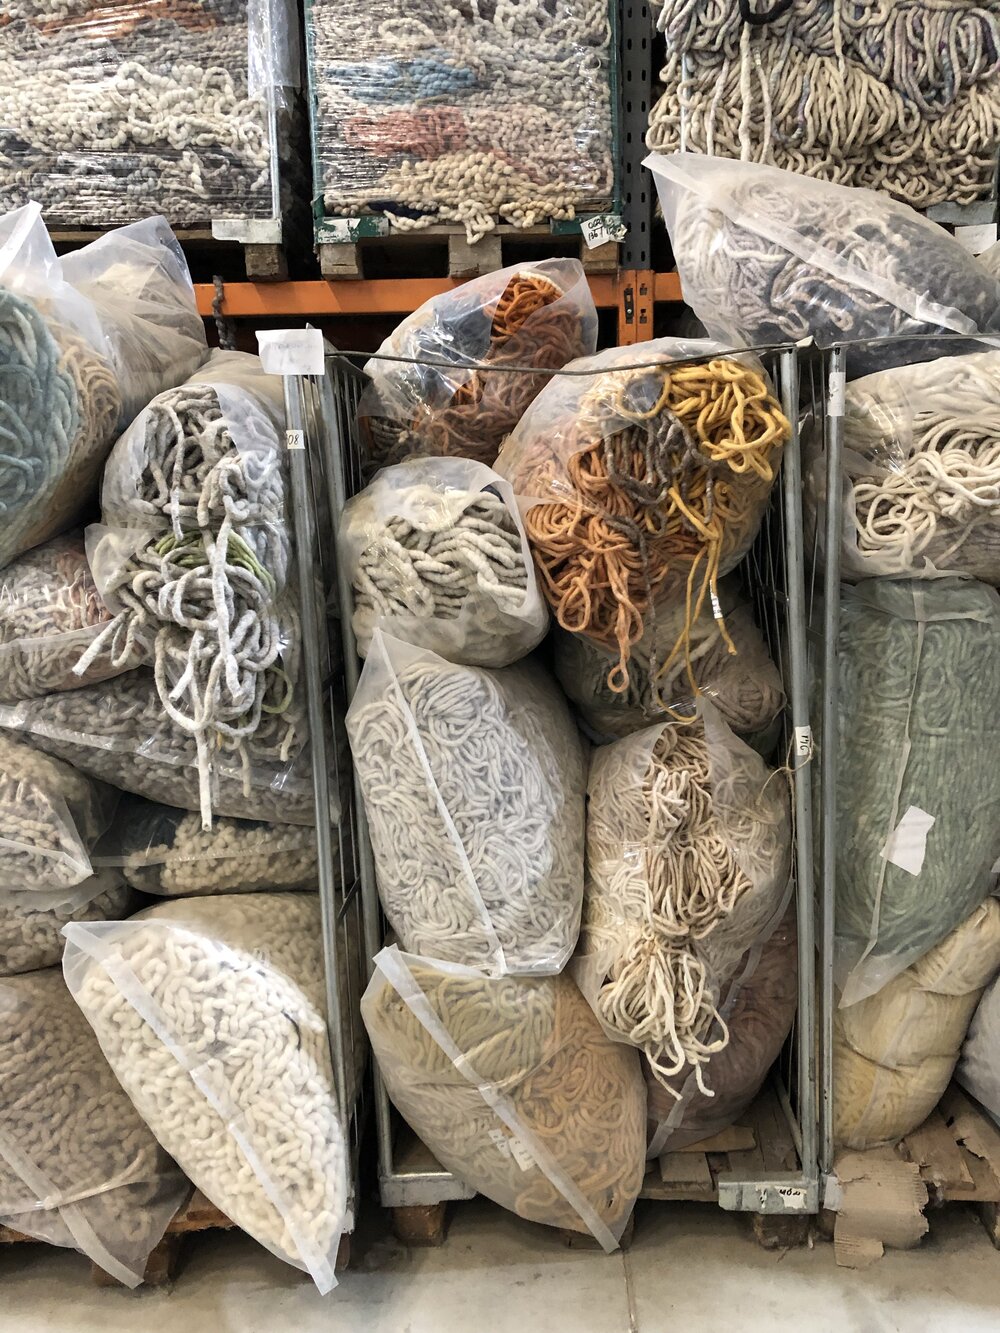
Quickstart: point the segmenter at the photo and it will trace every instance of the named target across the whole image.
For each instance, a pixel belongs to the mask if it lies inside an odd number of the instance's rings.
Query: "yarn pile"
[[[666,62],[660,76],[665,91],[650,113],[648,147],[665,152],[685,150],[765,162],[834,183],[879,189],[920,209],[942,202],[965,204],[989,195],[993,187],[1000,136],[1000,16],[993,6],[920,0],[806,0],[769,17],[767,23],[744,23],[737,5],[666,0],[658,4],[657,25],[666,38]]]
[[[307,19],[317,81],[316,149],[324,207],[329,215],[355,215],[378,209],[400,230],[451,222],[462,224],[473,243],[502,221],[522,227],[609,208],[614,186],[612,98],[609,77],[613,37],[605,0],[500,0],[494,5],[462,9],[442,0],[366,0],[349,8],[332,0],[315,0]]]
[[[103,870],[83,882],[74,890],[3,892],[0,896],[0,978],[59,965],[63,952],[62,927],[71,921],[112,920],[129,913],[132,895],[121,876],[112,870]]]
[[[42,200],[48,221],[58,225],[107,226],[162,212],[175,226],[204,227],[216,216],[270,217],[273,213],[272,173],[275,168],[268,127],[268,101],[281,98],[279,84],[292,82],[267,25],[270,12],[278,31],[281,5],[248,5],[237,0],[186,0],[168,5],[139,2],[84,10],[70,0],[12,0],[0,51],[0,157],[5,161],[0,207],[12,208],[33,199]]]

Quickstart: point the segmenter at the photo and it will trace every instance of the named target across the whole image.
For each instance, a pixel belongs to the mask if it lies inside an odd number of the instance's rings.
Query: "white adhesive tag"
[[[716,592],[710,589],[710,594],[713,616],[718,622],[724,619],[721,604]]]
[[[924,861],[928,834],[935,822],[935,817],[915,806],[910,806],[902,817],[881,851],[881,856],[890,863],[914,876],[920,874]]]
[[[787,1211],[802,1211],[808,1207],[808,1195],[806,1189],[800,1187],[780,1186],[775,1188],[775,1193],[783,1199]],[[766,1200],[767,1191],[761,1191],[763,1204]]]
[[[325,372],[323,336],[321,329],[307,328],[258,331],[257,337],[262,368],[266,374],[289,376],[301,375],[322,376]]]
[[[846,385],[846,371],[831,371],[829,377],[827,403],[828,411],[831,416],[839,417],[844,415],[844,397]]]
[[[811,726],[798,726],[794,728],[795,751],[796,756],[801,759],[808,759],[812,757],[813,749],[813,744]]]
[[[581,233],[588,248],[594,248],[599,245],[623,240],[627,234],[627,229],[620,217],[613,214],[603,214],[581,220]]]
[[[974,255],[980,255],[998,241],[998,227],[996,223],[989,224],[961,225],[955,227],[955,239],[969,252]]]
[[[295,429],[290,429],[285,431],[285,437],[286,447],[290,450],[304,450],[305,446],[304,431]]]

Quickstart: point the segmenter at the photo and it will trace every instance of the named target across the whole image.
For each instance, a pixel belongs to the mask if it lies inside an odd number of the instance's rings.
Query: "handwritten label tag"
[[[304,431],[295,429],[290,429],[285,431],[285,437],[286,447],[290,450],[304,450],[305,446]]]
[[[497,1128],[489,1131],[489,1137],[503,1157],[512,1159],[522,1171],[529,1171],[534,1165],[534,1159],[526,1147],[518,1137],[505,1135],[503,1131]]]
[[[627,229],[619,215],[609,214],[603,214],[581,220],[581,233],[588,249],[611,242],[621,242],[627,234]]]
[[[880,855],[890,863],[914,876],[920,875],[924,861],[928,834],[935,822],[935,817],[915,806],[910,805],[885,843]]]
[[[794,728],[795,751],[796,757],[807,760],[811,758],[813,753],[813,742],[811,726],[798,726]]]
[[[321,329],[306,328],[258,331],[257,337],[262,368],[266,374],[285,376],[322,376],[325,372],[323,336]]]

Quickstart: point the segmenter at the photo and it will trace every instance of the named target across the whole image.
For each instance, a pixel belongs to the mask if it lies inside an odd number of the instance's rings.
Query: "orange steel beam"
[[[224,284],[220,314],[233,317],[268,318],[327,316],[355,316],[369,314],[407,314],[431,298],[461,285],[460,279],[432,279],[326,280],[258,283],[240,282]],[[618,308],[624,285],[623,274],[593,275],[589,280],[596,306],[603,308]],[[654,280],[654,295],[657,300],[680,300],[680,287],[675,274],[656,274]],[[212,316],[215,293],[212,284],[195,284],[198,311],[205,316]]]

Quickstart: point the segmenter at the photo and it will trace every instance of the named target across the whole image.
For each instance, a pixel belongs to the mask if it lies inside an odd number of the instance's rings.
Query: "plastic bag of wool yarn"
[[[648,1157],[655,1158],[667,1151],[675,1151],[712,1136],[735,1124],[755,1099],[790,1033],[797,1007],[797,935],[794,904],[767,940],[759,942],[743,956],[719,1010],[729,1036],[727,1046],[710,1057],[703,1077],[712,1095],[699,1090],[694,1072],[672,1083],[669,1090],[657,1079],[646,1060],[642,1060],[647,1089]]]
[[[63,761],[43,753],[4,732],[0,732],[0,882],[19,891],[67,890],[92,876],[91,850],[110,823],[119,794]]]
[[[167,1157],[112,1073],[84,1016],[71,997],[58,967],[0,980],[0,1224],[49,1243],[82,1251],[106,1272],[131,1288],[142,1282],[147,1258],[190,1191],[190,1184]]]
[[[99,653],[80,676],[73,670],[85,650],[113,616],[98,592],[90,571],[82,533],[71,533],[38,546],[18,558],[0,574],[0,702],[12,703],[104,680],[139,664],[139,651],[118,666],[112,664],[110,650]]]
[[[62,927],[70,921],[118,919],[126,915],[134,895],[119,872],[105,868],[73,889],[47,892],[36,890],[23,892],[0,888],[0,976],[7,976],[53,966],[61,960],[63,949]]]
[[[361,655],[366,654],[374,628],[459,663],[503,668],[535,648],[548,628],[548,609],[539,591],[526,532],[511,486],[484,465],[469,458],[415,458],[380,472],[369,486],[346,505],[338,535],[338,548],[354,588],[353,627]]]
[[[1000,286],[952,236],[905,205],[876,192],[825,183],[766,165],[678,152],[669,156],[652,155],[644,162],[653,172],[687,300],[712,336],[735,346],[756,346],[814,338],[820,346],[905,335],[972,334],[1000,330]],[[850,365],[859,374],[895,365],[900,351],[884,343],[851,352]],[[974,349],[960,342],[927,338],[923,359]],[[905,360],[913,360],[912,345],[906,344]]]
[[[347,1207],[349,1149],[337,1101],[327,1035],[320,909],[317,894],[254,894],[161,903],[121,923],[78,923],[67,926],[64,970],[70,990],[94,1030],[106,1058],[142,1117],[195,1186],[236,1224],[284,1261],[309,1272],[323,1293],[336,1285],[334,1267]]]
[[[728,1045],[729,1032],[719,1012],[726,988],[747,949],[770,934],[786,907],[791,865],[791,812],[786,782],[731,732],[712,705],[702,700],[696,721],[664,723],[597,750],[592,757],[587,806],[587,876],[580,941],[572,966],[574,978],[610,1038],[640,1048],[655,1076],[669,1089],[682,1074],[692,1073],[698,1090],[710,1093],[705,1066]]]
[[[574,359],[596,350],[597,314],[582,265],[575,259],[547,259],[481,276],[431,300],[405,319],[381,345],[378,356],[414,358],[417,362],[370,359],[365,368],[372,380],[359,403],[358,418],[366,448],[368,476],[380,467],[414,456],[458,455],[492,465],[503,441],[550,377],[541,372],[558,370]],[[532,367],[520,374],[505,367]]]
[[[140,668],[92,686],[10,706],[0,706],[0,727],[23,734],[35,748],[69,761],[76,769],[121,789],[185,809],[201,811],[204,792],[195,740],[164,712],[152,672]],[[209,786],[213,814],[310,825],[316,821],[308,746],[288,757],[285,723],[267,716],[240,753],[221,749],[213,755]],[[338,817],[334,799],[330,818]]]
[[[92,857],[96,866],[118,866],[128,883],[141,892],[157,896],[182,897],[227,893],[315,888],[318,874],[315,829],[301,826],[216,817],[210,830],[203,829],[199,815],[130,796],[121,801],[113,824]],[[335,825],[331,830],[336,865],[338,831]]]
[[[613,348],[571,365],[574,372],[593,371],[554,379],[532,403],[504,445],[495,470],[512,484],[518,497],[543,590],[561,627],[586,635],[618,656],[607,677],[610,691],[623,694],[630,686],[628,664],[632,647],[648,629],[656,646],[658,605],[682,602],[687,609],[676,642],[667,647],[668,661],[683,653],[686,639],[706,602],[726,629],[717,605],[719,578],[734,567],[749,549],[761,523],[790,429],[760,363],[752,356],[727,356],[716,343],[702,340],[663,339],[644,344],[640,370],[623,368],[636,363],[634,348]]]
[[[561,686],[595,738],[602,742],[621,738],[693,707],[692,677],[699,693],[711,701],[734,732],[745,737],[766,731],[783,708],[784,696],[780,675],[753,620],[749,607],[742,603],[735,587],[722,583],[718,594],[727,633],[737,652],[731,653],[710,606],[705,605],[687,630],[683,651],[673,651],[684,631],[686,609],[683,604],[657,606],[655,628],[649,626],[630,652],[628,688],[618,694],[607,685],[616,657],[585,636],[554,627],[550,636],[554,670]]]
[[[561,971],[576,944],[583,885],[586,762],[580,737],[558,689],[537,663],[523,663],[493,671],[456,665],[376,631],[347,720],[354,766],[364,796],[382,906],[403,947],[422,955],[502,974],[547,974]]]
[[[839,638],[839,694],[835,976],[848,1006],[875,992],[950,934],[990,892],[991,868],[1000,853],[1000,770],[991,758],[1000,739],[1000,595],[980,582],[944,578],[932,582],[871,580],[843,590]]]
[[[991,898],[979,906],[946,938],[877,993],[856,1004],[835,1009],[833,1061],[834,1129],[835,1141],[856,1150],[899,1139],[916,1129],[934,1109],[952,1077],[969,1024],[983,991],[1000,967],[1000,903]]]
[[[630,1216],[644,1176],[645,1094],[636,1051],[608,1040],[569,976],[488,978],[471,969],[405,954],[394,946],[381,951],[360,1009],[392,1103],[437,1160],[467,1185],[525,1219],[593,1235],[607,1252],[614,1250]]]
[[[977,256],[978,263],[995,279],[1000,280],[1000,241]]]
[[[842,577],[851,581],[877,576],[934,578],[948,573],[966,575],[1000,585],[1000,426],[995,407],[1000,395],[1000,351],[982,351],[888,370],[854,381],[847,388],[844,420]],[[824,525],[815,518],[824,512],[826,495],[826,458],[821,448],[808,467],[810,506],[821,546],[825,538]]]
[[[1000,986],[995,978],[987,988],[979,1002],[972,1020],[956,1072],[956,1078],[984,1107],[1000,1124]]]

